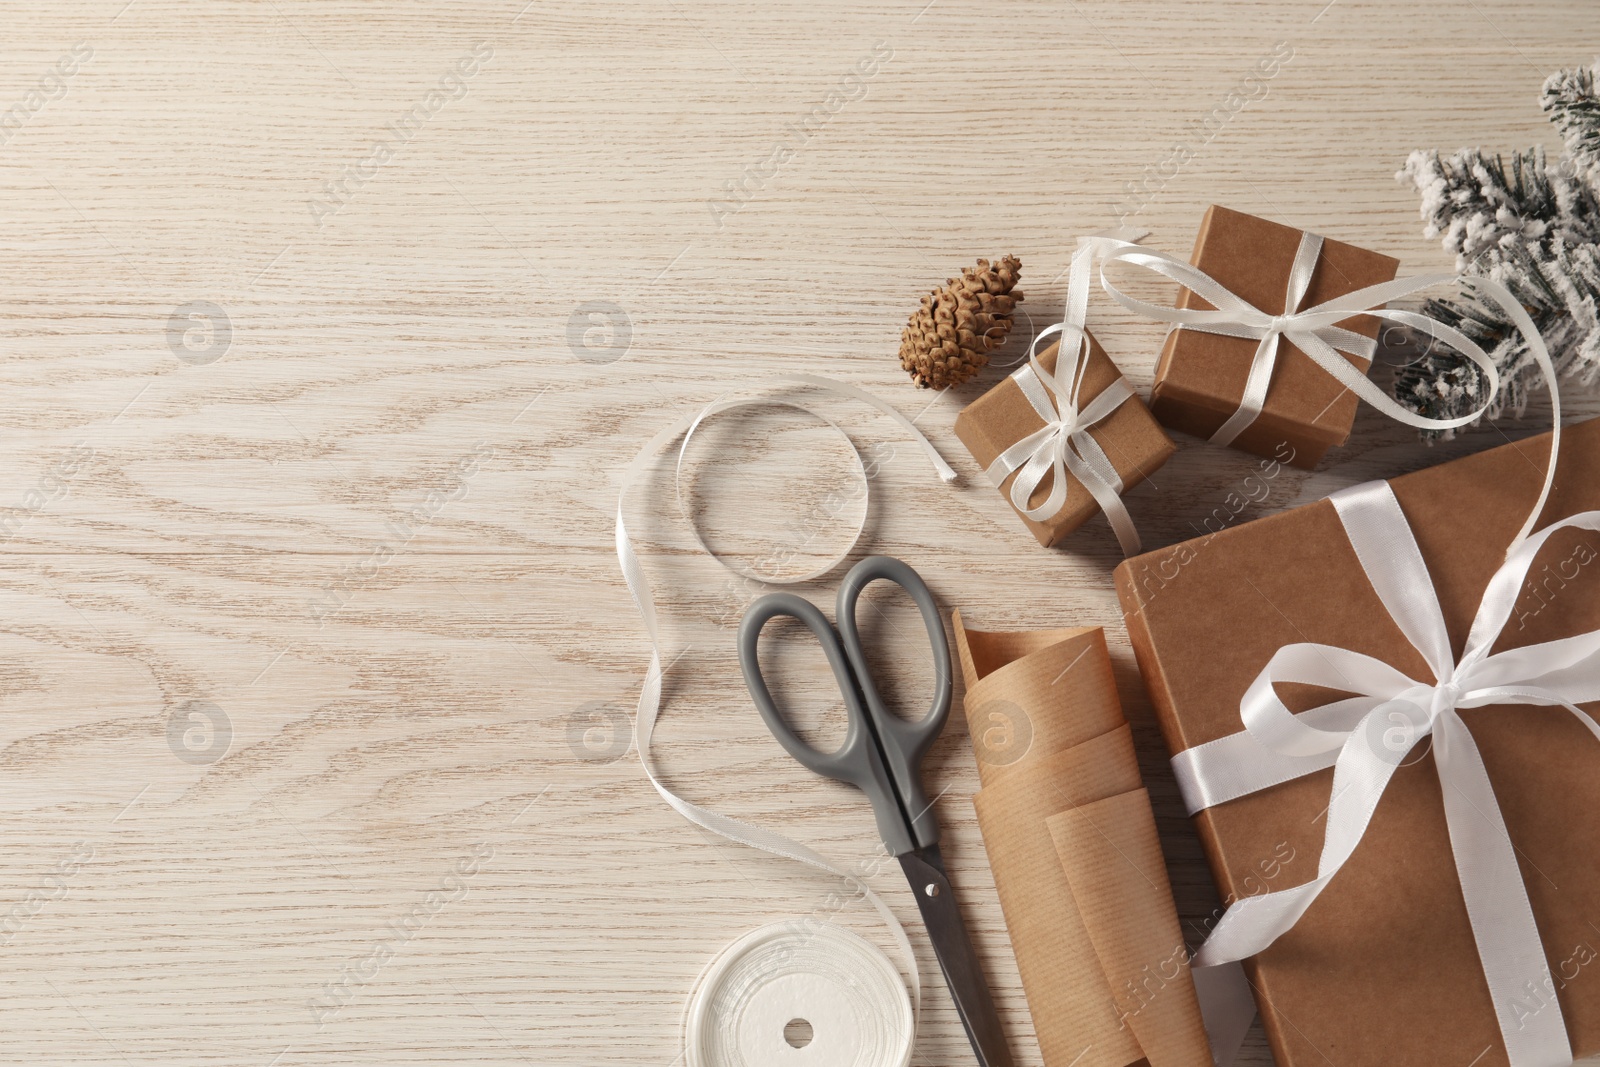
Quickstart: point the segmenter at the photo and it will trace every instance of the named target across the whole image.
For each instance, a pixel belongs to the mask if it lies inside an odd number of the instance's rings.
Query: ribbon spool
[[[817,920],[790,920],[757,928],[729,945],[704,969],[686,1006],[684,1026],[685,1067],[907,1067],[911,1059],[914,1033],[912,1006],[897,968],[881,951],[857,935],[834,924]]]

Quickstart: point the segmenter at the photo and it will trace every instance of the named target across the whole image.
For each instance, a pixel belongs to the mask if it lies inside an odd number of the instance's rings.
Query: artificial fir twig
[[[1600,379],[1600,98],[1596,91],[1596,69],[1564,70],[1547,79],[1540,104],[1565,141],[1566,149],[1553,167],[1539,147],[1505,157],[1467,148],[1445,158],[1436,151],[1414,151],[1398,177],[1418,188],[1426,236],[1441,238],[1445,249],[1457,255],[1457,270],[1498,280],[1522,302],[1545,338],[1559,371],[1588,386]],[[1525,409],[1529,385],[1537,376],[1525,341],[1496,305],[1469,292],[1463,298],[1425,301],[1423,312],[1456,327],[1490,351],[1505,388],[1486,415],[1491,419]],[[1431,348],[1396,374],[1395,399],[1423,415],[1450,418],[1470,411],[1482,402],[1486,383],[1473,365],[1451,352]]]

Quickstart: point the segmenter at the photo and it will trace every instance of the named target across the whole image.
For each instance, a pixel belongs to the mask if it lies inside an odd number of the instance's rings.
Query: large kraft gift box
[[[1433,1064],[1484,1067],[1507,1063],[1454,865],[1431,748],[1424,742],[1399,767],[1353,857],[1292,929],[1245,964],[1279,1067]],[[1418,679],[1431,676],[1370,587],[1331,503],[1325,500],[1125,561],[1115,573],[1128,631],[1167,743],[1173,753],[1238,732],[1241,696],[1277,648],[1296,642],[1326,643],[1377,657]],[[1600,745],[1565,709],[1515,705],[1460,710],[1481,752],[1519,861],[1574,1052],[1581,1057],[1600,1048]],[[1427,565],[1458,656],[1484,589],[1535,500],[1548,456],[1548,436],[1540,436],[1391,480]],[[1225,901],[1308,882],[1317,870],[1333,773],[1330,768],[1203,811],[1194,820]],[[1542,548],[1495,652],[1600,629],[1600,535],[1563,529]],[[1600,506],[1600,419],[1566,428],[1553,491],[1539,525]],[[1337,698],[1324,689],[1278,687],[1293,711]]]
[[[1043,427],[1044,423],[1010,375],[966,407],[957,417],[954,430],[978,463],[986,469],[1011,445]],[[1100,445],[1123,483],[1123,493],[1153,474],[1177,448],[1136,394],[1087,430],[1090,436]],[[1075,479],[1071,479],[1064,505],[1057,514],[1042,522],[1017,515],[1043,547],[1051,547],[1100,512],[1093,495]],[[1123,375],[1094,337],[1085,330],[1088,341],[1088,360],[1080,393],[1080,407],[1084,407]],[[1029,499],[1029,507],[1038,507],[1046,501],[1052,488],[1053,475],[1045,478]],[[1049,346],[1036,358],[1048,373],[1054,374],[1060,343]],[[1010,504],[1010,487],[1020,471],[1009,475],[999,488]]]
[[[1310,470],[1330,447],[1344,444],[1351,430],[1359,399],[1286,339],[1282,340],[1262,413],[1231,442],[1234,448],[1282,460],[1285,442],[1294,450],[1290,464]],[[1150,407],[1156,418],[1166,427],[1210,438],[1239,408],[1258,341],[1177,328],[1169,334],[1159,361]],[[1284,314],[1288,279],[1303,235],[1300,230],[1216,205],[1206,210],[1190,262],[1239,297],[1270,315]],[[1394,278],[1399,266],[1394,258],[1335,240],[1326,240],[1299,311]],[[1377,337],[1378,319],[1361,315],[1338,324],[1369,337]],[[1183,288],[1176,303],[1179,308],[1209,309],[1212,305]],[[1365,373],[1370,361],[1340,353]]]

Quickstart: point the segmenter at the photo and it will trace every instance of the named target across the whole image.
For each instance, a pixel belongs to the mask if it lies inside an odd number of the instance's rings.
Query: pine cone
[[[1024,294],[1012,291],[1020,275],[1020,260],[1008,255],[992,266],[987,259],[979,259],[974,267],[964,268],[960,277],[948,279],[945,286],[925,295],[903,331],[899,359],[920,387],[943,388],[963,384],[987,364],[990,352],[1002,344],[1012,324],[1012,312]]]

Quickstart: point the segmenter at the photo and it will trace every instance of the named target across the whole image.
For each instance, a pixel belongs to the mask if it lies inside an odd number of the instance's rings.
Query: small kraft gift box
[[[1092,335],[1085,329],[1082,376],[1078,391],[1079,412],[1073,410],[1069,399],[1047,394],[1027,363],[967,406],[956,419],[954,430],[977,462],[989,471],[1003,453],[1052,425],[1041,411],[1041,405],[1055,423],[1056,439],[1041,442],[1041,447],[1102,454],[1091,458],[1088,469],[1105,470],[1098,493],[1119,495],[1148,477],[1170,457],[1176,447]],[[1027,471],[1016,468],[999,482],[999,489],[1040,544],[1050,548],[1104,509],[1100,498],[1083,482],[1062,470],[1067,482],[1064,501],[1052,514],[1030,517],[1016,502],[1013,486]],[[1026,500],[1030,509],[1042,509],[1055,489],[1054,474],[1047,471]],[[1050,345],[1035,358],[1048,375],[1056,371],[1060,343]],[[1131,524],[1112,522],[1124,544],[1131,535]],[[1118,401],[1107,412],[1095,411],[1109,400]],[[1069,410],[1070,425],[1061,421],[1063,406]],[[1120,501],[1109,500],[1120,511]]]
[[[1179,328],[1169,334],[1160,357],[1149,407],[1165,427],[1211,439],[1226,427],[1237,433],[1222,442],[1255,454],[1282,459],[1285,443],[1292,451],[1291,465],[1308,469],[1316,465],[1328,448],[1345,443],[1351,430],[1359,398],[1285,338],[1281,342],[1260,412],[1240,430],[1234,421],[1244,399],[1258,345],[1256,339]],[[1320,249],[1304,247],[1319,240],[1297,229],[1213,204],[1203,218],[1191,259],[1193,265],[1232,293],[1269,315],[1290,314],[1395,278],[1397,259],[1335,240],[1320,240]],[[1379,324],[1373,316],[1355,316],[1339,325],[1367,338],[1376,338]],[[1297,292],[1296,263],[1303,250],[1317,257],[1304,289]],[[1188,289],[1180,289],[1177,307],[1204,309],[1212,306]],[[1341,353],[1364,374],[1371,361],[1363,356]]]
[[[1250,924],[1271,910],[1266,900],[1305,902],[1260,942],[1238,941],[1197,965],[1241,955],[1279,1067],[1553,1064],[1600,1052],[1600,745],[1588,714],[1600,705],[1600,455],[1600,419],[1564,428],[1554,482],[1533,537],[1517,542],[1550,460],[1550,435],[1523,440],[1391,480],[1342,490],[1333,497],[1125,561],[1115,575],[1129,635],[1213,875],[1230,910],[1213,929],[1222,932],[1237,913]]]

